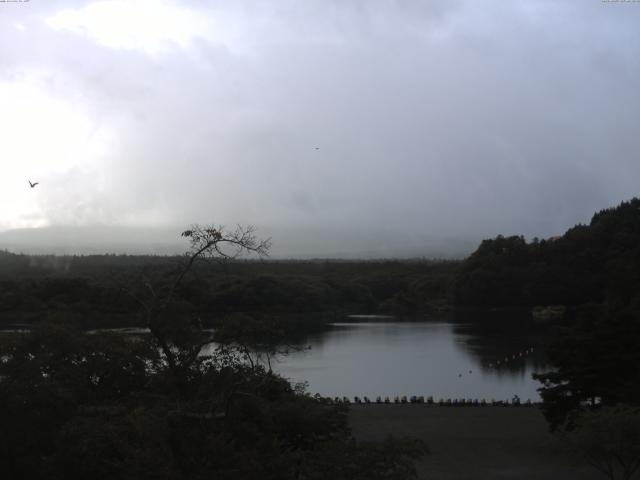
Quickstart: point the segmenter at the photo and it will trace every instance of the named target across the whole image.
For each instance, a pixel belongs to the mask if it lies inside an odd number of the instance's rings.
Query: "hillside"
[[[560,237],[529,242],[518,236],[507,237],[499,236],[494,239],[483,241],[477,249],[462,265],[453,289],[454,304],[461,306],[505,307],[509,306],[564,305],[578,305],[592,302],[600,303],[608,299],[617,299],[627,304],[640,288],[640,199],[634,198],[615,207],[602,210],[596,213],[588,225],[576,225]]]

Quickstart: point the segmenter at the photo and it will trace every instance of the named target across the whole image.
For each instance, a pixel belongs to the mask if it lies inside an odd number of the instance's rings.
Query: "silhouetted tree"
[[[267,256],[270,245],[270,239],[258,239],[252,226],[247,227],[237,226],[235,230],[229,232],[223,227],[193,225],[190,229],[183,231],[181,236],[189,240],[190,246],[184,265],[174,274],[174,279],[156,286],[147,281],[141,294],[134,294],[131,290],[127,290],[138,302],[142,309],[145,323],[154,338],[158,343],[169,370],[176,379],[183,378],[182,371],[190,368],[197,359],[203,348],[214,341],[212,335],[206,335],[197,319],[187,321],[175,315],[174,309],[176,292],[187,275],[199,259],[228,259],[235,258],[244,253],[254,253],[260,256]],[[184,386],[180,381],[175,382],[179,390]]]

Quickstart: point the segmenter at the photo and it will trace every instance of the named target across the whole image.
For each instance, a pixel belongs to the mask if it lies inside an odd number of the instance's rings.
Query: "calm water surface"
[[[519,321],[499,322],[475,319],[471,322],[437,321],[403,322],[395,321],[393,317],[353,315],[350,322],[334,323],[329,330],[308,337],[299,347],[308,347],[279,358],[272,363],[274,370],[294,382],[307,382],[309,393],[319,393],[324,396],[362,396],[431,395],[435,398],[479,398],[505,400],[517,395],[523,400],[540,400],[537,390],[540,384],[531,378],[532,373],[547,370],[541,347],[544,339],[537,330]],[[130,334],[148,334],[148,329],[110,329],[118,332]]]
[[[542,340],[530,333],[506,332],[501,329],[479,333],[472,325],[443,322],[397,322],[387,320],[363,323],[336,323],[331,330],[309,337],[305,343],[309,349],[292,353],[278,361],[273,368],[294,382],[308,382],[308,391],[326,396],[360,396],[431,395],[435,398],[463,398],[510,399],[516,394],[523,400],[540,400],[536,390],[540,385],[530,377],[533,372],[546,370],[538,347]]]

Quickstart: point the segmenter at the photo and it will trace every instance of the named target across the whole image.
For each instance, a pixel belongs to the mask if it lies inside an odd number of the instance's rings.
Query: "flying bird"
[[[29,180],[28,180],[30,187],[33,188],[37,185],[39,184],[39,182],[35,182],[33,183]]]

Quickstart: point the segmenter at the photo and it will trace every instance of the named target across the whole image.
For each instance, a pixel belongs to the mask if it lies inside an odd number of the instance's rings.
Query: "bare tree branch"
[[[176,359],[172,352],[170,343],[161,329],[155,325],[160,314],[166,311],[177,289],[185,277],[192,269],[195,263],[199,258],[210,259],[234,259],[243,254],[255,254],[261,257],[267,256],[271,243],[271,239],[260,239],[256,236],[254,227],[237,225],[234,231],[228,232],[224,226],[202,226],[194,223],[189,229],[182,232],[181,236],[189,240],[190,247],[187,253],[188,260],[184,266],[177,274],[169,289],[164,294],[160,295],[151,287],[153,307],[147,308],[148,325],[153,335],[158,339],[162,349],[169,363],[175,365]],[[212,338],[207,338],[196,345],[185,358],[186,366],[190,365],[197,359],[200,352],[204,347],[212,342]],[[232,252],[225,251],[225,247],[231,248]]]

